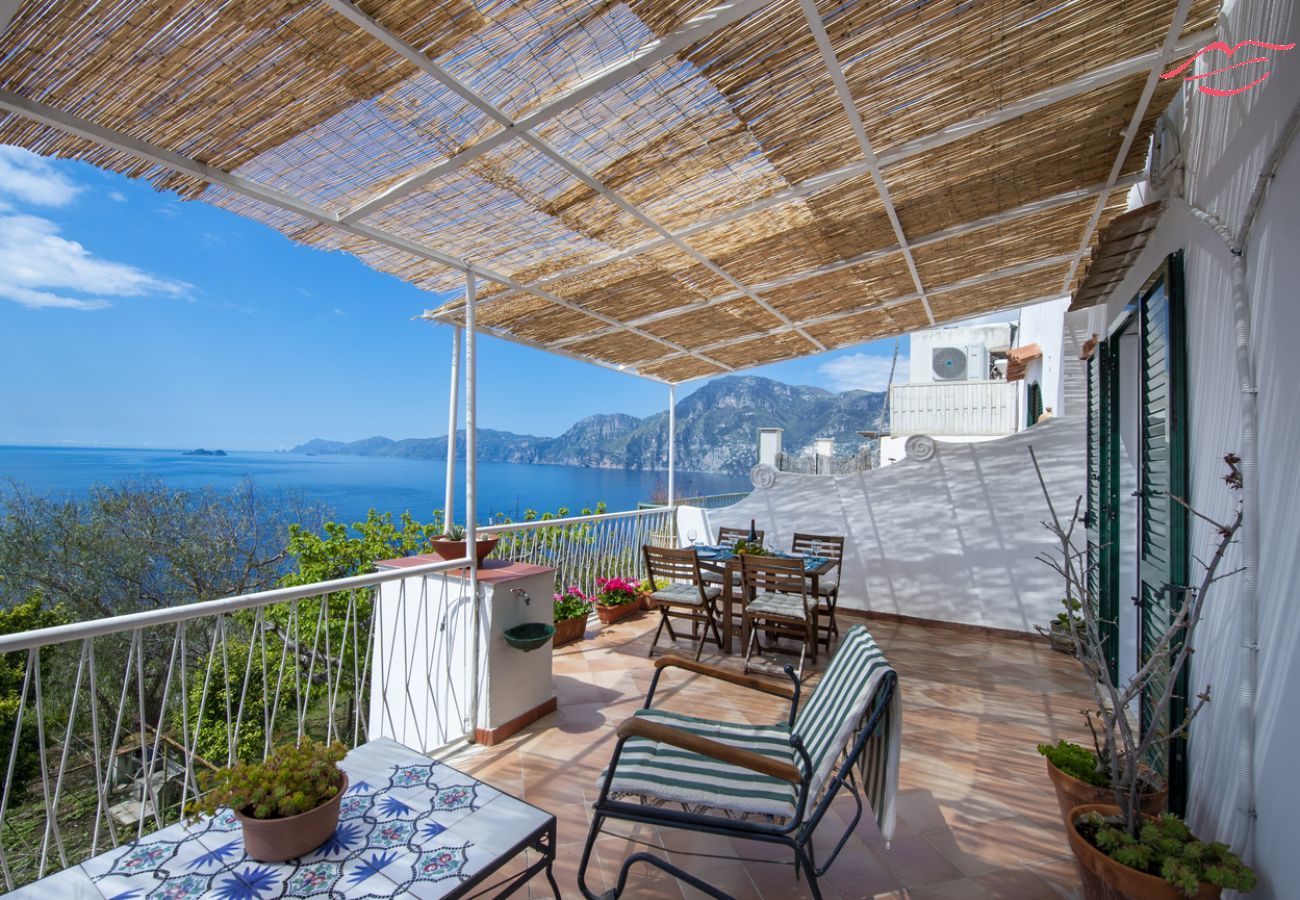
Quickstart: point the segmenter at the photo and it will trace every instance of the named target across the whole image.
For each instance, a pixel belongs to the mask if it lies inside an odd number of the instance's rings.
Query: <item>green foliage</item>
[[[590,613],[592,604],[583,592],[576,586],[571,586],[562,593],[555,593],[554,598],[554,612],[553,621],[557,623],[576,618],[586,618]]]
[[[771,556],[773,554],[763,547],[761,542],[744,540],[737,540],[732,551],[737,555],[747,555],[759,557]]]
[[[0,655],[0,743],[7,751],[11,748],[15,730],[19,730],[17,755],[13,772],[13,782],[17,788],[40,774],[39,744],[32,686],[28,688],[27,701],[19,728],[19,713],[29,657],[26,652]],[[46,608],[39,594],[35,593],[9,610],[0,610],[0,634],[10,634],[64,624],[69,620],[63,610]],[[41,675],[43,684],[48,684],[54,659],[53,653],[46,652],[41,655]]]
[[[467,540],[467,533],[465,527],[459,524],[453,523],[448,523],[444,529],[442,537],[446,540],[454,542],[462,542]]]
[[[1097,756],[1095,752],[1076,744],[1061,740],[1056,745],[1042,744],[1037,745],[1038,752],[1044,756],[1058,769],[1068,775],[1086,783],[1103,788],[1111,788],[1111,780],[1098,766]]]
[[[228,638],[224,654],[219,647],[212,661],[212,676],[206,680],[203,676],[208,666],[207,655],[199,659],[199,668],[191,679],[186,697],[188,726],[192,734],[196,722],[203,724],[192,741],[196,753],[205,762],[218,763],[232,759],[243,760],[261,759],[267,747],[265,714],[271,699],[265,695],[263,679],[257,674],[265,671],[274,676],[278,662],[277,649],[268,650],[263,642],[250,642],[236,638]],[[175,733],[182,734],[186,725],[179,710],[172,716]],[[246,672],[253,673],[244,687]]]
[[[1064,630],[1068,633],[1070,620],[1073,619],[1076,627],[1081,633],[1084,627],[1084,620],[1076,614],[1082,609],[1081,601],[1074,598],[1066,598],[1062,600],[1063,611],[1057,614],[1053,621],[1057,627]]]
[[[337,765],[347,753],[341,741],[323,745],[305,737],[299,745],[282,745],[261,763],[244,763],[199,775],[200,786],[206,793],[187,806],[186,812],[193,820],[204,814],[213,815],[224,806],[256,819],[284,818],[311,810],[337,795],[342,786],[343,776]]]
[[[1126,866],[1163,879],[1189,898],[1197,895],[1201,881],[1244,893],[1255,888],[1256,875],[1223,843],[1208,843],[1197,840],[1179,817],[1169,813],[1143,822],[1136,837],[1129,835],[1125,829],[1095,813],[1091,813],[1078,822],[1080,834],[1109,857]]]

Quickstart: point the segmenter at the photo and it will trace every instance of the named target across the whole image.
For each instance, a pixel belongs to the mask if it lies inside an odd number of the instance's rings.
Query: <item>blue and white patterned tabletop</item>
[[[12,893],[10,897],[104,900],[187,900],[204,897],[220,900],[270,900],[280,898],[445,898],[480,875],[495,869],[522,844],[554,827],[553,816],[390,740],[380,738],[350,752],[341,764],[351,781],[342,802],[339,826],[329,841],[308,856],[282,863],[261,863],[245,855],[239,823],[229,811],[191,826],[181,822]]]

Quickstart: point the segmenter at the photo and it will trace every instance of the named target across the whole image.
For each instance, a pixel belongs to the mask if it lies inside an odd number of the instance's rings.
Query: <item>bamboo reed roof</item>
[[[1219,4],[1213,0],[731,0],[358,0],[24,0],[0,35],[0,141],[52,156],[81,159],[259,220],[306,245],[352,253],[371,266],[441,295],[431,319],[463,323],[466,271],[475,273],[478,325],[497,336],[675,383],[837,348],[1072,292],[1099,232],[1124,210],[1128,188],[1141,174],[1149,130],[1177,87],[1154,76],[1208,42]]]

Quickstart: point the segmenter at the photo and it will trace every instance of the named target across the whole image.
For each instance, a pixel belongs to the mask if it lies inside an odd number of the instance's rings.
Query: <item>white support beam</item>
[[[465,394],[466,452],[465,523],[466,556],[475,562],[468,566],[469,595],[471,603],[472,626],[471,693],[469,721],[466,730],[472,737],[479,726],[482,639],[481,630],[482,611],[479,590],[477,555],[477,467],[476,451],[477,405],[476,279],[473,270],[466,273],[465,354],[466,386]],[[449,451],[449,456],[454,456],[454,446]]]
[[[911,239],[910,246],[914,249],[967,234],[987,227],[1010,222],[1094,196],[1137,184],[1145,178],[1139,173],[1120,178],[1113,186],[1102,183],[1036,200],[1017,207]],[[757,292],[765,292],[866,263],[897,252],[898,246],[893,245],[750,286]],[[741,295],[734,291],[698,303],[645,315],[626,321],[627,326],[641,327],[661,320],[734,300]],[[562,347],[575,342],[616,333],[618,329],[610,329],[589,334],[563,338],[547,346]],[[823,319],[803,320],[802,325],[819,324]],[[855,311],[862,312],[878,307],[868,306]],[[908,299],[919,299],[919,295],[910,295]]]
[[[455,447],[458,424],[458,410],[460,395],[460,362],[462,351],[462,327],[453,325],[452,351],[451,356],[448,422],[448,446],[445,470],[444,517],[444,526],[450,526],[454,520],[456,456]]]
[[[519,130],[518,137],[540,152],[573,177],[724,280],[745,296],[798,333],[820,350],[827,349],[786,316],[713,261],[676,236],[636,204],[631,202],[605,184],[583,166],[541,137],[526,130]],[[514,127],[509,116],[422,52],[357,8],[348,0],[321,0],[390,50],[436,80],[504,128]],[[343,219],[351,220],[351,213]]]
[[[1191,0],[1179,0],[1169,29],[1156,59],[1150,67],[1139,101],[1133,112],[1108,178],[1108,183],[1113,185],[1117,180],[1138,132],[1164,66],[1162,60],[1166,59],[1178,45],[1178,37],[1184,26],[1190,11]],[[1063,293],[1069,293],[1076,273],[1084,257],[1088,254],[1092,236],[1104,209],[1105,196],[1099,198],[1085,230],[1077,252],[1064,278],[1062,288]]]
[[[673,506],[676,498],[675,483],[675,476],[676,456],[675,452],[676,438],[676,393],[674,384],[669,384],[668,437],[668,454],[667,463],[668,467],[667,490],[669,507]]]
[[[1005,278],[1026,274],[1070,261],[1075,256],[1072,252],[1034,260],[931,288],[929,292],[931,296],[969,288]],[[919,294],[909,294],[849,310],[835,312],[804,320],[803,325],[809,327],[831,323],[869,312],[890,308],[919,300]],[[789,331],[789,327],[780,327],[758,334],[751,334],[706,344],[696,348],[699,352],[708,353],[750,341],[778,336]],[[669,361],[679,356],[669,355],[655,362]],[[1016,306],[1029,305],[1029,302],[1016,302]],[[1057,299],[1059,293],[1043,299]]]
[[[480,335],[485,334],[501,340],[587,364],[594,365],[623,374],[631,375],[662,384],[668,384],[667,380],[643,373],[634,365],[615,363],[534,341],[503,330],[479,324],[476,329]],[[419,318],[435,324],[447,324],[456,327],[456,323],[444,315],[439,315],[436,310],[425,310]],[[681,352],[674,352],[669,358],[680,358]],[[660,356],[647,362],[658,362]]]
[[[828,73],[868,166],[873,183],[880,197],[912,280],[930,323],[934,325],[934,319],[924,286],[882,172],[881,165],[873,148],[839,61],[831,44],[815,0],[800,0],[800,5]]]
[[[627,78],[651,68],[726,27],[771,4],[772,0],[735,0],[720,4],[692,18],[678,29],[635,50],[618,63],[593,73],[584,81],[450,158],[416,172],[346,213],[343,218],[350,221],[361,218],[398,201],[435,180],[460,168],[472,160],[613,87]],[[352,19],[352,11],[365,16],[346,0],[325,0],[333,7]]]
[[[301,199],[226,171],[218,169],[42,103],[5,90],[0,90],[0,108],[96,143],[122,151],[146,161],[223,187],[235,193],[421,258],[464,272],[474,272],[476,276],[540,298],[650,340],[675,351],[683,352],[727,371],[732,367],[687,350],[683,346],[650,333],[630,328],[625,329],[619,320],[573,303],[542,289],[524,285],[511,277],[368,225],[343,222],[331,212]]]
[[[1042,91],[988,113],[958,123],[931,134],[882,151],[877,158],[883,169],[921,153],[968,137],[1016,118],[1081,95],[1110,83],[1147,70],[1155,59],[1163,63],[1176,59],[1214,39],[1215,31],[1201,31],[1179,42],[1173,51],[1162,57],[1158,49],[1103,67],[1071,81]],[[739,221],[750,215],[787,204],[828,190],[844,182],[870,173],[867,162],[855,162],[808,179],[796,185],[722,213],[701,220],[672,232],[677,237],[688,238],[700,232]],[[541,286],[578,275],[664,247],[669,242],[661,237],[640,243],[598,261],[570,267],[549,274],[529,283],[533,286]],[[488,303],[509,296],[512,292],[505,292],[483,302]]]

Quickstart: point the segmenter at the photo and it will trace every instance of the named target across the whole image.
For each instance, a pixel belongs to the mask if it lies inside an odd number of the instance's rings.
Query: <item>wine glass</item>
[[[812,540],[809,547],[811,556],[820,558],[822,555],[822,542],[819,540]]]
[[[690,543],[693,547],[698,545],[698,530],[693,528],[687,529],[687,536]]]

